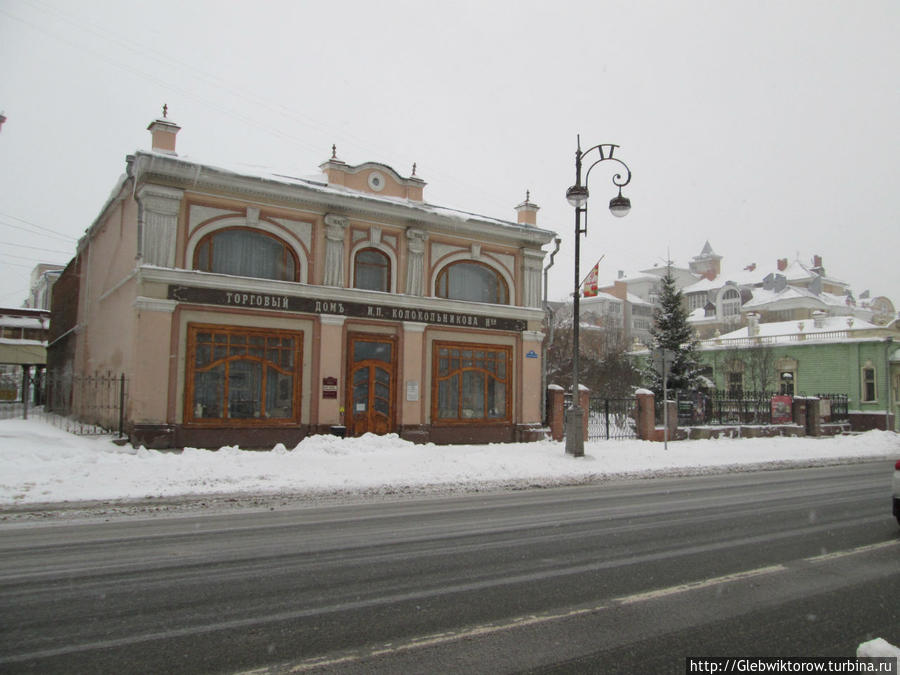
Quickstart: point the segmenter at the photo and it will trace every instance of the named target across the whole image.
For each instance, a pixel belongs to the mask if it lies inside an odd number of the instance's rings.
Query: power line
[[[252,89],[250,85],[236,86],[207,71],[200,69],[189,63],[175,59],[133,39],[126,41],[94,24],[87,24],[72,15],[38,1],[28,2],[36,10],[54,14],[61,20],[95,35],[138,56],[151,59],[161,64],[176,67],[181,71],[188,71],[195,80],[202,81],[232,98],[286,117],[309,128],[319,134],[327,134],[332,138],[325,144],[326,148],[336,138],[344,138],[366,151],[388,157],[392,152],[346,131],[335,130],[333,126],[322,122],[278,102],[273,102],[261,94],[247,94]],[[124,63],[118,53],[116,58],[111,58],[89,47],[76,44],[67,38],[51,32],[27,20],[12,15],[0,9],[2,13],[73,47],[87,52],[117,68],[124,70],[186,97],[191,98],[222,113],[312,152],[319,152],[321,148],[285,131],[277,125],[221,105],[191,88],[184,88]],[[446,173],[436,168],[428,170],[431,174],[490,200],[498,208],[509,209],[507,204],[501,204],[497,195],[480,185],[462,181],[456,173]]]
[[[46,262],[41,258],[32,256],[28,257],[24,256],[20,256],[3,252],[0,252],[0,256],[24,260],[40,262]]]
[[[23,218],[0,211],[0,215],[6,218],[10,218],[47,233],[73,241],[77,241],[77,238],[59,231],[37,224]],[[12,227],[16,227],[17,226],[7,224]]]
[[[30,270],[34,268],[34,264],[26,265],[26,264],[10,262],[4,262],[4,266],[22,267],[23,268],[28,269]]]
[[[26,232],[33,235],[39,235],[45,237],[54,237],[62,241],[67,241],[62,236],[56,235],[52,235],[45,232],[36,231],[32,229],[25,227],[9,223],[4,222],[0,219],[0,226],[8,227]]]
[[[54,253],[73,256],[75,251],[64,251],[49,249],[43,247],[33,246],[22,244],[15,243],[11,242],[5,242],[5,246],[12,246],[37,250],[47,253]]]

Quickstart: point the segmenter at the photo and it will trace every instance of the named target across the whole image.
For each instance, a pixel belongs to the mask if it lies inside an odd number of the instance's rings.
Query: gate
[[[637,428],[636,419],[637,407],[636,398],[603,399],[591,397],[588,418],[588,440],[637,439]]]

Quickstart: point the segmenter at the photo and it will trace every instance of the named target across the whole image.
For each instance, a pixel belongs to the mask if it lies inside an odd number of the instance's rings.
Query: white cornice
[[[132,158],[131,171],[138,182],[154,182],[195,192],[217,195],[225,194],[260,201],[272,201],[325,211],[340,215],[368,218],[464,236],[469,235],[498,242],[539,247],[553,240],[557,233],[549,230],[412,201],[353,192],[300,179],[273,175],[245,175],[179,158],[138,151]]]
[[[136,309],[140,311],[148,311],[168,313],[173,313],[178,303],[173,300],[161,299],[145,297],[141,296],[136,298],[133,304]]]

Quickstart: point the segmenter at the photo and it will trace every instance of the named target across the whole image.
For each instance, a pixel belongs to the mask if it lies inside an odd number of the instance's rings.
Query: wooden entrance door
[[[349,436],[358,436],[368,432],[379,434],[391,433],[395,429],[396,367],[397,356],[396,338],[392,336],[365,334],[350,334],[348,349],[348,391],[347,411]]]

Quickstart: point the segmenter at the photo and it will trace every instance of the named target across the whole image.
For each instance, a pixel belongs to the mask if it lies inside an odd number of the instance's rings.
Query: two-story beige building
[[[231,170],[180,157],[176,152],[177,125],[163,117],[150,124],[153,149],[128,156],[125,173],[78,246],[77,255],[53,290],[70,304],[77,298],[77,310],[58,313],[68,325],[54,325],[49,368],[76,374],[124,373],[127,379],[126,427],[133,443],[154,447],[215,447],[225,444],[264,448],[345,427],[349,435],[397,433],[407,439],[442,443],[529,440],[541,434],[542,249],[556,234],[536,226],[537,207],[527,199],[517,207],[517,223],[430,205],[424,199],[425,182],[414,174],[405,178],[387,165],[372,162],[351,166],[333,155],[312,178]]]

